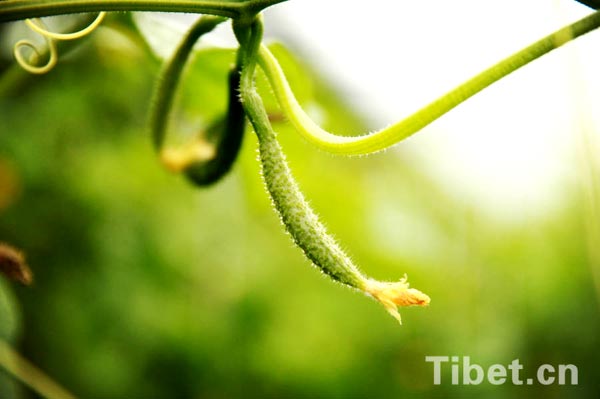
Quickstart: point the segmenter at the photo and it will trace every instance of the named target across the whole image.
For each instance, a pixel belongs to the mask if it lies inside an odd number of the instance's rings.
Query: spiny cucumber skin
[[[387,311],[401,324],[401,318],[396,306],[428,305],[430,301],[429,297],[418,290],[410,289],[405,278],[396,283],[376,281],[363,276],[352,262],[331,237],[307,203],[300,191],[290,171],[283,153],[270,124],[262,101],[247,76],[242,76],[241,97],[244,103],[244,107],[259,139],[259,149],[263,178],[274,205],[279,214],[284,225],[296,244],[319,269],[336,281],[357,289],[370,295],[383,304]]]
[[[288,167],[285,157],[277,140],[261,98],[257,92],[254,83],[254,74],[256,66],[256,58],[262,37],[262,22],[259,16],[250,27],[234,24],[234,30],[241,44],[242,72],[240,84],[240,93],[245,111],[258,137],[262,174],[267,190],[282,221],[295,243],[318,268],[333,279],[341,283],[364,291],[368,281],[361,273],[328,233],[304,198]]]
[[[397,282],[382,282],[365,278],[328,233],[302,195],[289,169],[285,157],[277,140],[261,98],[257,93],[254,83],[254,75],[257,54],[262,38],[262,22],[259,16],[250,26],[234,23],[234,30],[241,46],[242,75],[240,82],[240,96],[247,115],[258,137],[262,174],[267,189],[284,225],[296,244],[314,264],[334,280],[370,295],[383,304],[388,312],[401,324],[401,318],[396,306],[426,305],[431,301],[428,296],[417,290],[409,288],[405,278]]]
[[[327,232],[325,227],[319,220],[317,216],[307,203],[291,173],[281,148],[276,138],[276,133],[268,128],[258,131],[260,156],[264,181],[282,221],[295,243],[318,268],[338,282],[359,289],[364,289],[365,279],[350,259]]]

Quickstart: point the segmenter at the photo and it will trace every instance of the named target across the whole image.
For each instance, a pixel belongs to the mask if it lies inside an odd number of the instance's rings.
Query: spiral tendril
[[[41,19],[37,18],[33,19],[27,19],[25,22],[31,30],[43,36],[46,42],[46,49],[40,50],[34,42],[26,39],[19,40],[14,46],[13,53],[18,64],[26,71],[33,74],[43,74],[49,72],[56,64],[58,60],[58,53],[56,45],[56,41],[62,41],[75,40],[81,38],[90,34],[103,22],[106,12],[100,12],[93,22],[86,27],[78,31],[69,33],[60,33],[49,31]],[[44,52],[48,52],[48,61],[43,65],[37,65]],[[27,59],[22,50],[26,47],[32,49],[32,53]]]
[[[44,36],[46,43],[48,55],[48,60],[43,66],[36,65],[45,51],[40,50],[34,42],[26,39],[19,40],[14,47],[14,55],[17,62],[23,69],[32,74],[43,74],[48,72],[56,65],[58,57],[56,45],[52,38]],[[22,50],[22,49],[28,47],[34,52],[27,59]],[[44,26],[43,22],[37,18],[37,23],[42,26]]]

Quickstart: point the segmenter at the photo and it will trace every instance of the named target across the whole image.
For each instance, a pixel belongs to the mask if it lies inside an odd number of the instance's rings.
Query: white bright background
[[[391,1],[387,0],[354,1],[340,0],[291,0],[269,10],[266,14],[267,35],[282,41],[306,62],[319,68],[359,112],[368,116],[374,129],[401,119],[485,68],[563,26],[593,11],[572,0],[505,0],[501,2],[466,0]],[[394,149],[402,156],[408,156],[471,204],[492,215],[510,221],[536,216],[558,207],[579,178],[582,167],[582,144],[585,133],[598,137],[600,129],[600,31],[588,34],[536,61],[477,95]]]

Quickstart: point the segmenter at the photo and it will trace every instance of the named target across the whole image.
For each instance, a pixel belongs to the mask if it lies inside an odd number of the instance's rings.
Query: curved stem
[[[323,150],[338,154],[355,155],[374,153],[389,147],[412,135],[458,105],[490,85],[534,60],[578,37],[595,29],[600,26],[600,12],[596,12],[540,40],[489,68],[421,109],[410,116],[384,129],[362,136],[339,136],[326,131],[313,122],[297,102],[280,66],[266,46],[261,46],[259,53],[259,62],[267,77],[284,114],[291,122],[299,133],[310,142]]]
[[[209,16],[203,16],[194,24],[178,47],[173,56],[169,61],[165,63],[165,67],[160,76],[155,95],[150,108],[150,124],[154,146],[157,151],[161,150],[164,142],[167,124],[178,84],[184,67],[194,45],[201,36],[211,31],[219,24],[225,21],[224,18]]]
[[[5,341],[0,338],[0,366],[19,380],[43,397],[50,399],[73,399],[76,397],[63,388],[17,352]]]
[[[344,251],[338,245],[306,201],[290,171],[287,162],[270,123],[265,107],[254,86],[254,75],[262,34],[262,24],[258,19],[248,28],[238,24],[234,25],[242,56],[242,73],[240,87],[240,93],[246,113],[259,139],[259,148],[263,179],[276,209],[284,225],[297,246],[302,249],[307,258],[324,273],[336,281],[359,290],[374,297],[382,303],[390,314],[400,322],[397,306],[428,305],[430,300],[428,296],[415,289],[409,288],[405,278],[397,282],[382,282],[370,279],[363,275]]]
[[[168,1],[160,0],[2,0],[0,4],[0,22],[6,22],[30,18],[75,13],[110,11],[154,11],[188,13],[209,14],[238,19],[247,19],[269,6],[283,2],[288,0],[250,0],[234,2],[230,1],[208,0],[172,0]]]

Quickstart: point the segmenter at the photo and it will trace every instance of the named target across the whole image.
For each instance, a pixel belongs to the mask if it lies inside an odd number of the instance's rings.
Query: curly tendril
[[[94,31],[104,20],[106,12],[100,12],[93,22],[86,27],[76,32],[66,33],[60,33],[49,31],[41,19],[37,18],[24,20],[31,30],[43,36],[46,42],[46,51],[42,51],[32,41],[24,39],[17,42],[14,47],[14,55],[17,62],[20,66],[28,72],[34,74],[43,74],[49,72],[56,64],[58,60],[58,52],[56,46],[56,41],[65,41],[78,39],[88,35]],[[48,54],[48,59],[46,63],[42,65],[38,65],[40,59],[47,50]],[[33,51],[28,60],[23,53],[23,48],[29,48]]]
[[[38,66],[39,60],[45,52],[41,50],[32,41],[24,39],[18,41],[14,46],[13,53],[18,64],[26,71],[33,74],[44,74],[51,70],[57,63],[58,56],[55,42],[52,38],[44,36],[46,43],[48,55],[48,59],[46,63]],[[23,53],[23,48],[29,48],[33,51],[28,60]],[[41,26],[45,26],[40,19],[36,19]]]

